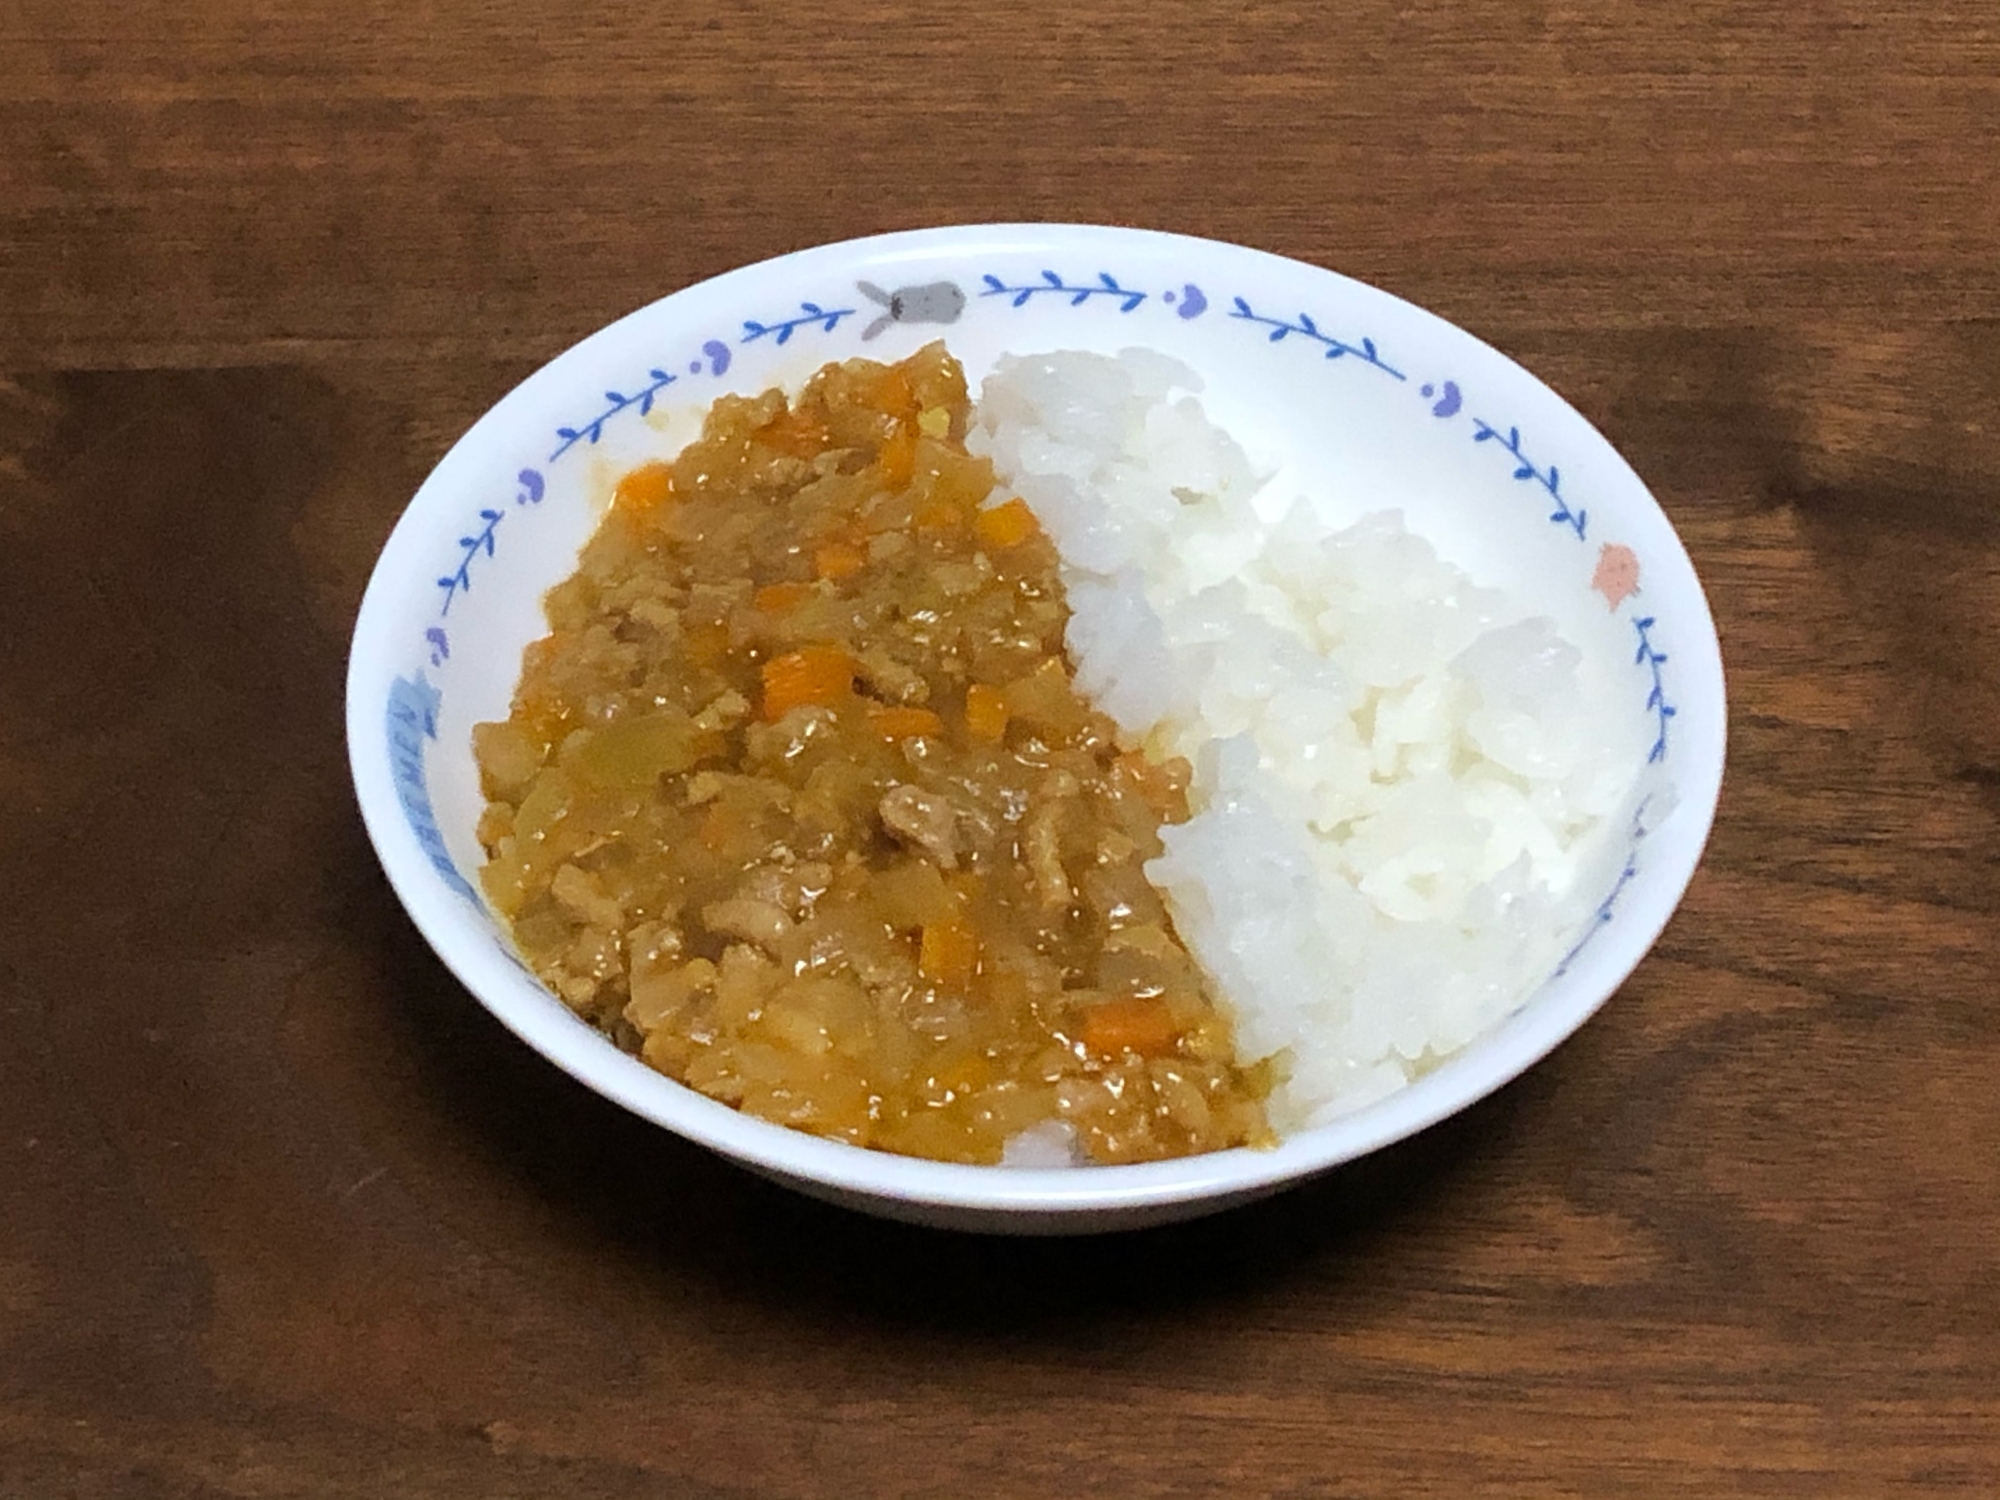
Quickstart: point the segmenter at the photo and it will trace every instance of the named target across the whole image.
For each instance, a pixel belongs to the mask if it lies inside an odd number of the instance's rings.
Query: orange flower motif
[[[1607,543],[1601,549],[1591,583],[1592,588],[1604,596],[1613,612],[1628,597],[1639,592],[1639,561],[1633,550],[1620,544]]]

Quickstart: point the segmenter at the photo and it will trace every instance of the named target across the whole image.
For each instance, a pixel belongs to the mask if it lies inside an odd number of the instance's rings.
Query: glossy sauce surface
[[[1163,822],[1184,819],[1186,766],[1126,753],[1069,682],[1056,554],[1023,502],[994,497],[991,467],[963,447],[970,406],[958,364],[937,344],[893,367],[858,360],[820,370],[793,404],[777,392],[717,402],[699,439],[675,459],[630,472],[574,576],[547,596],[551,634],[528,650],[511,715],[474,735],[486,793],[484,886],[530,964],[573,1008],[667,1075],[759,1117],[857,1144],[943,1160],[992,1163],[1022,1130],[1064,1120],[1091,1161],[1121,1163],[1270,1141],[1260,1102],[1269,1080],[1235,1068],[1229,1029],[1143,872]]]

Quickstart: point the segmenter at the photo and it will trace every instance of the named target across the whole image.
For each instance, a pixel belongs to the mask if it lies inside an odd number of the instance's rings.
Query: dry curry
[[[1143,871],[1163,823],[1185,819],[1187,767],[1124,750],[1070,682],[1057,554],[1022,500],[994,500],[992,468],[964,446],[971,411],[961,367],[937,344],[894,366],[856,360],[824,367],[792,402],[779,392],[719,399],[685,452],[626,474],[576,573],[546,597],[551,634],[529,648],[510,716],[474,733],[485,790],[483,885],[525,958],[571,1007],[664,1074],[760,1118],[865,1146],[941,1160],[992,1164],[1023,1130],[1065,1120],[1090,1161],[1117,1164],[1267,1142],[1264,1075],[1235,1067],[1229,1026]]]

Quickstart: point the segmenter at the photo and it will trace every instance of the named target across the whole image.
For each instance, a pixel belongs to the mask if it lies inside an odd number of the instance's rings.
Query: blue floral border
[[[436,820],[426,782],[424,764],[426,742],[437,739],[437,714],[441,696],[420,671],[414,678],[397,678],[391,686],[384,720],[390,754],[391,772],[405,818],[433,867],[449,888],[476,905],[481,904],[477,893],[456,867]]]
[[[434,737],[440,692],[421,673],[397,680],[390,692],[387,729],[399,797],[413,833],[447,885],[476,904],[479,896],[454,866],[434,817],[423,774],[423,740]],[[1036,278],[1011,282],[996,273],[983,273],[977,300],[1016,310],[1038,300],[1061,302],[1074,309],[1106,308],[1125,318],[1152,304],[1185,322],[1202,317],[1212,305],[1206,291],[1191,281],[1156,288],[1132,284],[1105,269],[1078,279],[1046,267]],[[1245,296],[1229,297],[1227,319],[1255,330],[1271,346],[1291,342],[1318,350],[1322,359],[1369,369],[1408,387],[1411,378],[1366,333],[1335,332],[1307,309],[1285,317],[1258,311]],[[511,512],[502,505],[486,505],[459,541],[455,564],[436,579],[442,594],[436,618],[423,632],[423,653],[433,668],[443,668],[452,654],[445,623],[454,599],[470,591],[478,563],[495,556],[501,527]],[[1563,493],[1561,471],[1530,458],[1519,427],[1468,414],[1472,440],[1509,455],[1515,479],[1543,492],[1554,505],[1546,520],[1569,529],[1580,543],[1587,540],[1589,513]],[[564,459],[575,447],[597,445],[607,425],[631,410],[647,416],[662,392],[683,378],[664,360],[647,367],[644,380],[604,391],[604,406],[588,419],[558,426],[545,468]],[[800,333],[834,336],[858,310],[835,299],[801,298],[797,312],[767,319],[745,318],[734,338],[735,348],[762,343],[782,347]],[[861,281],[855,290],[888,309],[864,339],[889,322],[955,323],[970,302],[955,282],[941,281],[888,293]],[[1651,639],[1657,617],[1631,614],[1638,641],[1635,663],[1645,671],[1646,709],[1658,725],[1647,763],[1660,763],[1668,755],[1668,725],[1678,711],[1668,699],[1663,667],[1669,659]],[[1624,869],[1583,936],[1554,972],[1560,976],[1599,928],[1610,921],[1618,898],[1638,872],[1637,849],[1646,832],[1637,815]],[[720,336],[703,340],[684,362],[687,378],[720,378],[736,358],[730,341]],[[1413,389],[1435,419],[1452,420],[1465,412],[1465,394],[1454,379],[1424,380]],[[515,508],[538,506],[547,485],[541,470],[524,467],[516,477]],[[1606,595],[1615,611],[1624,600]]]

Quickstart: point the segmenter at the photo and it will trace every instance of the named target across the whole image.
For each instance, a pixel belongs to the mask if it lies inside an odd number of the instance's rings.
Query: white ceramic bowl
[[[366,825],[394,888],[427,940],[478,1000],[557,1067],[640,1115],[800,1190],[869,1211],[935,1225],[1035,1233],[1101,1230],[1186,1217],[1263,1195],[1414,1133],[1501,1087],[1570,1035],[1608,998],[1654,942],[1691,878],[1712,821],[1724,762],[1724,685],[1715,629],[1694,571],[1670,524],[1631,469],[1586,421],[1534,377],[1468,334],[1392,296],[1321,269],[1228,244],[1104,226],[1016,225],[923,230],[813,248],[730,273],[659,300],[587,338],[523,382],[471,428],[423,484],[389,539],[368,587],[352,641],[347,704],[351,765]],[[545,631],[540,596],[570,571],[619,471],[682,446],[715,395],[795,385],[826,361],[861,354],[893,360],[942,335],[976,383],[1003,352],[1147,345],[1177,356],[1204,376],[1206,409],[1292,486],[1350,498],[1356,514],[1391,504],[1475,579],[1527,593],[1586,649],[1619,653],[1629,687],[1603,713],[1637,717],[1651,750],[1648,802],[1603,869],[1601,902],[1561,966],[1511,1017],[1443,1066],[1385,1100],[1263,1151],[1236,1150],[1157,1164],[1047,1171],[935,1164],[833,1143],[752,1119],[654,1073],[576,1018],[520,965],[477,893],[479,788],[469,740],[474,722],[506,716],[524,645]]]

